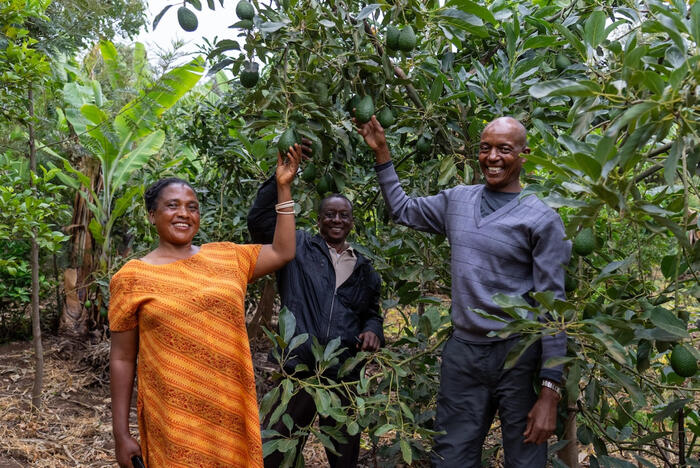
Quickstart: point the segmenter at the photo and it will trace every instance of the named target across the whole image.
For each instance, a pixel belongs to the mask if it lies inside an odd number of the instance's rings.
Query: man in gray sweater
[[[504,339],[487,335],[504,327],[504,323],[487,319],[474,312],[477,308],[508,319],[507,315],[492,301],[496,293],[522,297],[534,304],[529,292],[552,291],[558,299],[564,299],[564,268],[570,257],[570,242],[566,240],[562,222],[558,214],[533,195],[520,197],[521,186],[519,178],[524,158],[529,152],[526,129],[519,121],[509,117],[501,117],[489,123],[482,132],[479,153],[479,162],[485,181],[484,185],[460,185],[431,196],[411,198],[403,191],[393,165],[383,129],[374,116],[357,130],[375,154],[377,177],[386,203],[395,221],[418,230],[446,235],[451,247],[452,317],[454,332],[442,351],[441,383],[437,404],[436,429],[446,433],[436,437],[432,460],[433,466],[455,468],[480,467],[482,446],[497,410],[500,416],[506,467],[545,467],[547,455],[547,440],[556,427],[556,410],[562,377],[562,367],[546,368],[542,365],[551,357],[565,356],[567,339],[563,333],[546,337],[529,348],[512,368],[504,369],[505,356],[520,337]],[[533,379],[539,374],[539,396],[533,388]]]

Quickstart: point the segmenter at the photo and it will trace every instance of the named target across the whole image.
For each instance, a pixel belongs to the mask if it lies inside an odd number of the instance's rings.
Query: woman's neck
[[[179,246],[166,243],[160,243],[159,246],[141,259],[154,264],[163,264],[188,258],[196,254],[200,250],[199,246],[192,245],[191,243]]]

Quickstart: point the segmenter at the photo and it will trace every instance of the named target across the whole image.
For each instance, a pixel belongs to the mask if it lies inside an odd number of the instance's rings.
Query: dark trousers
[[[288,404],[286,413],[290,416],[295,426],[291,433],[283,423],[281,419],[270,428],[284,435],[288,436],[300,427],[308,427],[316,416],[316,408],[313,398],[307,392],[302,390],[292,397]],[[326,448],[326,454],[331,468],[355,468],[359,457],[360,439],[360,433],[350,436],[345,430],[345,425],[340,431],[347,442],[343,444],[333,439],[334,448],[340,455],[335,455]],[[264,458],[264,468],[279,468],[284,457],[283,453],[276,451]],[[330,417],[320,417],[319,424],[323,426],[335,426],[336,422]],[[302,457],[302,451],[306,441],[304,437],[297,446],[297,457]],[[344,406],[348,403],[341,395],[341,401]]]
[[[437,404],[436,429],[447,433],[436,437],[431,461],[434,467],[445,468],[481,468],[482,446],[497,410],[500,417],[506,468],[536,468],[545,466],[547,457],[547,444],[525,444],[523,435],[527,424],[527,416],[537,398],[533,388],[533,379],[538,371],[542,345],[538,341],[526,351],[512,368],[505,370],[503,364],[510,348],[517,342],[517,338],[493,343],[480,344],[470,343],[453,336],[447,342],[442,352],[441,381]]]

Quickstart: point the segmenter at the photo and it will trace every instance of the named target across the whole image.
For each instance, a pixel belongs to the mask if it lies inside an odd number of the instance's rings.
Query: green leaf
[[[132,173],[142,168],[148,161],[151,156],[158,153],[164,142],[165,138],[165,134],[161,129],[150,134],[141,140],[135,149],[126,154],[113,165],[108,165],[104,168],[106,172],[105,179],[111,179],[110,188],[112,194],[118,191],[122,186],[128,182]]]
[[[552,47],[556,46],[560,44],[556,37],[552,36],[540,35],[536,35],[525,40],[522,45],[523,50],[531,49]]]
[[[408,441],[404,439],[401,439],[400,444],[403,460],[409,465],[411,465],[412,461],[412,453],[410,445]]]
[[[164,7],[155,17],[153,22],[152,29],[155,30],[164,15],[173,5],[172,4]]]
[[[446,6],[451,6],[455,7],[464,12],[469,13],[476,16],[480,18],[484,21],[495,25],[497,22],[492,12],[485,7],[481,5],[470,0],[451,0],[447,2]]]
[[[381,7],[381,5],[379,4],[369,4],[363,8],[357,16],[356,19],[357,21],[361,21],[368,17],[377,9]]]
[[[611,366],[605,364],[601,364],[601,367],[608,376],[624,387],[635,405],[642,408],[646,403],[646,398],[643,392],[633,379],[626,375],[618,371]]]
[[[308,338],[308,333],[303,333],[292,338],[288,345],[287,351],[290,352],[297,348],[306,342]]]
[[[675,181],[676,177],[676,170],[681,154],[682,150],[681,149],[683,145],[681,140],[676,140],[673,144],[664,163],[664,179],[668,185],[673,185]]]
[[[379,437],[380,437],[386,433],[394,429],[393,425],[389,423],[387,423],[377,428],[374,432],[374,436]]]
[[[656,307],[651,311],[650,318],[651,322],[657,327],[679,338],[688,338],[689,336],[687,331],[685,322],[677,317],[670,311],[662,307]]]
[[[114,121],[113,126],[119,135],[122,145],[126,145],[134,139],[144,136],[152,131],[152,127],[155,121],[164,112],[171,107],[188,91],[199,81],[204,71],[202,58],[197,58],[187,64],[176,68],[165,74],[156,82],[154,86],[143,95],[127,103],[119,112]]]
[[[558,79],[539,83],[530,87],[529,92],[533,97],[538,99],[549,96],[593,96],[601,91],[600,87],[597,83],[587,80],[583,80],[578,82],[566,79]]]
[[[457,173],[457,168],[452,157],[445,157],[441,162],[440,167],[440,171],[438,179],[438,185],[442,186],[446,185],[452,181]]]
[[[591,13],[584,25],[584,39],[587,45],[593,48],[597,47],[605,38],[605,24],[607,16],[604,11],[596,10]]]
[[[507,354],[506,359],[504,365],[504,369],[510,369],[517,363],[520,358],[528,349],[532,345],[536,342],[541,339],[541,336],[537,334],[531,334],[522,337],[518,340],[517,344],[512,347]]]
[[[88,228],[94,239],[101,245],[104,241],[104,237],[102,231],[102,227],[100,223],[93,217],[90,221]]]
[[[625,349],[612,337],[606,334],[594,333],[591,336],[604,346],[607,353],[616,361],[621,364],[627,364],[627,357]]]
[[[279,329],[280,335],[286,344],[289,344],[291,339],[294,335],[296,328],[296,319],[294,315],[285,306],[280,312],[278,322]]]

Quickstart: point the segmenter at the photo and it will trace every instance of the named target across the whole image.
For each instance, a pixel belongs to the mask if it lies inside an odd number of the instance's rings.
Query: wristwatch
[[[543,379],[541,382],[541,387],[546,387],[556,392],[560,399],[562,398],[562,394],[560,386],[552,381]]]

